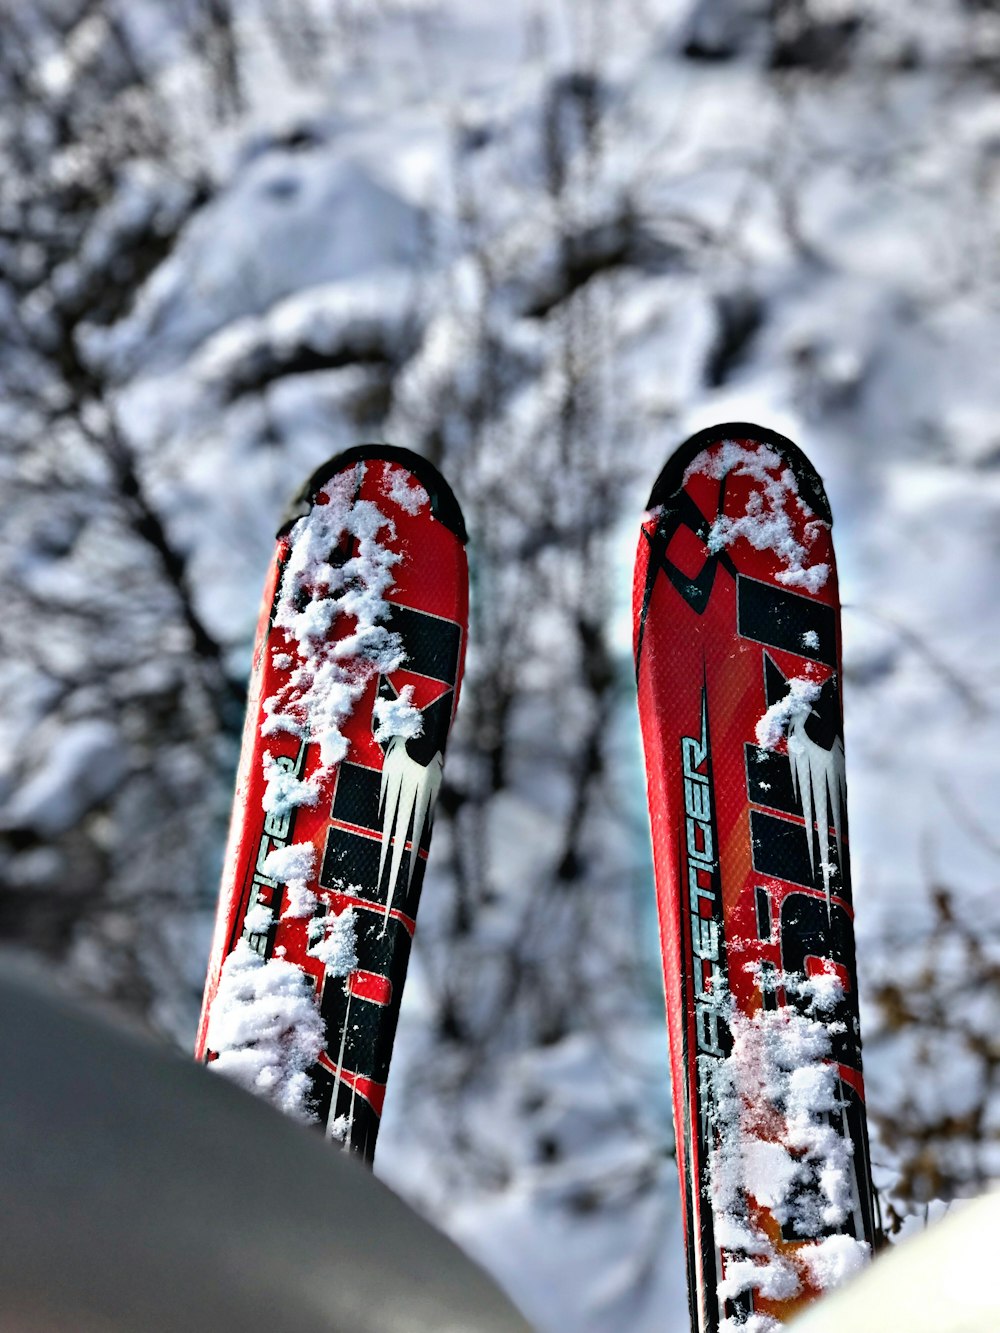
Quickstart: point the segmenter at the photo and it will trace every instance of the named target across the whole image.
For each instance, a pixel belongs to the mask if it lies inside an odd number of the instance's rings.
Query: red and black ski
[[[313,1123],[369,1161],[373,1157],[447,741],[459,694],[467,635],[468,585],[464,522],[455,497],[434,466],[408,451],[375,444],[346,451],[314,474],[278,535],[258,627],[239,771],[214,940],[197,1043],[196,1056],[299,1119]]]
[[[674,1111],[693,1330],[770,1333],[798,1308],[866,1262],[875,1238],[861,1063],[844,768],[840,619],[829,504],[819,477],[795,444],[755,425],[736,422],[700,432],[674,453],[655,484],[639,538],[634,581],[635,659],[646,765],[670,1044]]]

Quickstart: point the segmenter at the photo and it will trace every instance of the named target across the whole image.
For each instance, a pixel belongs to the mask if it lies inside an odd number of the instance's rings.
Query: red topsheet
[[[717,1242],[708,1185],[708,1157],[715,1141],[698,1066],[728,1053],[727,1024],[718,1000],[726,983],[737,1011],[754,1016],[764,1001],[760,973],[746,970],[746,963],[813,976],[829,970],[849,986],[835,1017],[850,1029],[836,1048],[857,1172],[858,1208],[846,1229],[871,1242],[873,1233],[860,1062],[845,808],[838,839],[832,817],[843,775],[833,775],[826,821],[814,800],[811,859],[801,789],[794,785],[786,738],[767,748],[758,743],[757,727],[770,706],[788,694],[793,680],[813,682],[816,701],[811,726],[817,775],[832,773],[842,759],[839,602],[829,515],[819,478],[792,444],[755,427],[735,424],[704,432],[673,456],[655,490],[638,545],[634,586],[638,694],[646,761],[671,1056],[674,1109],[695,1330],[712,1330],[726,1315],[713,1294],[731,1259]],[[748,1198],[749,1217],[772,1238],[776,1252],[791,1259],[804,1241],[784,1238],[771,1211]],[[753,1299],[753,1312],[785,1319],[817,1290],[800,1265],[801,1291],[786,1301]],[[728,524],[758,511],[749,540]],[[779,985],[768,994],[768,1006],[778,1008],[789,999]],[[824,876],[819,831],[825,822],[828,870]],[[740,1322],[750,1313],[746,1302],[727,1311]],[[724,447],[732,465],[724,477],[721,462]],[[785,539],[780,552],[767,546],[780,535]],[[712,532],[728,540],[710,550]]]
[[[385,598],[407,618],[394,621],[408,654],[402,668],[385,677],[373,677],[342,730],[349,743],[348,755],[322,779],[320,801],[296,808],[290,828],[265,819],[263,752],[299,763],[298,777],[309,778],[319,769],[319,745],[309,743],[300,757],[301,738],[282,731],[262,738],[263,704],[287,683],[292,667],[276,668],[273,655],[288,652],[296,661],[294,644],[269,622],[290,547],[290,535],[281,536],[267,577],[256,641],[239,770],[214,939],[196,1048],[198,1059],[212,1059],[207,1043],[208,1021],[224,961],[243,935],[246,912],[253,901],[275,906],[275,922],[268,935],[250,937],[253,949],[267,958],[277,951],[312,977],[327,1021],[326,1051],[316,1072],[318,1093],[326,1087],[320,1118],[331,1122],[342,1108],[344,1088],[360,1094],[369,1109],[367,1125],[353,1146],[370,1158],[385,1091],[385,1079],[413,931],[422,870],[406,885],[406,874],[399,875],[386,918],[387,873],[377,873],[383,833],[377,799],[385,752],[373,738],[373,707],[378,690],[412,688],[412,705],[422,710],[438,705],[424,733],[437,727],[442,752],[461,685],[468,612],[468,575],[461,516],[434,517],[440,486],[457,515],[457,506],[438,475],[410,455],[415,473],[409,484],[423,482],[435,497],[413,514],[393,500],[385,468],[399,468],[406,454],[373,446],[330,461],[337,474],[354,469],[360,482],[354,498],[374,503],[395,525],[392,537],[380,536],[380,543],[401,554]],[[306,842],[316,848],[316,872],[307,886],[318,895],[320,912],[336,915],[351,905],[359,915],[358,969],[347,978],[326,978],[324,964],[307,953],[312,918],[280,919],[288,900],[280,884],[271,889],[258,869],[268,853],[286,844]],[[354,619],[341,613],[334,622],[331,633],[340,640],[355,629]],[[420,839],[419,861],[426,862],[429,831]],[[321,481],[313,486],[317,505],[325,502]],[[405,847],[412,854],[412,835]]]

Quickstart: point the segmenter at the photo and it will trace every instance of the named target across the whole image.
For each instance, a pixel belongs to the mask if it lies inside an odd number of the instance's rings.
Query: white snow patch
[[[239,941],[224,963],[209,1022],[207,1044],[218,1056],[209,1067],[246,1089],[268,1099],[282,1112],[307,1123],[316,1119],[307,1102],[311,1086],[309,1072],[325,1045],[325,1028],[311,985],[302,969],[277,957],[264,961],[243,939]]]
[[[373,734],[376,742],[385,743],[395,737],[406,739],[415,739],[423,733],[423,718],[420,710],[412,706],[413,686],[404,686],[396,698],[377,698],[373,708],[373,714],[375,725]]]
[[[319,783],[313,779],[298,779],[283,756],[276,758],[268,751],[264,751],[263,768],[266,786],[261,805],[264,811],[282,817],[298,806],[312,806],[317,803],[320,793]]]
[[[806,976],[795,974],[779,973],[777,984],[784,986],[790,990],[796,988],[799,995],[810,1002],[814,1010],[818,1013],[831,1010],[843,999],[845,993],[842,979],[832,968]]]
[[[786,567],[776,575],[779,581],[789,586],[800,586],[812,593],[818,592],[827,582],[830,570],[827,563],[807,564],[808,552],[820,528],[829,526],[813,516],[813,512],[799,494],[797,480],[780,455],[764,444],[749,449],[732,441],[724,441],[719,451],[702,453],[686,471],[684,481],[697,474],[704,474],[720,481],[729,474],[752,477],[762,489],[751,491],[744,514],[736,519],[723,515],[716,519],[711,528],[707,545],[714,554],[743,537],[757,550],[772,550]],[[790,509],[791,502],[810,520],[805,527],[806,545],[795,537]]]
[[[405,468],[388,463],[384,465],[382,485],[382,493],[410,515],[418,513],[421,507],[429,503],[429,496],[427,492]]]
[[[710,1159],[710,1188],[718,1243],[726,1255],[718,1297],[725,1300],[750,1289],[772,1299],[790,1299],[800,1289],[800,1275],[791,1259],[778,1253],[768,1235],[749,1220],[748,1199],[768,1208],[782,1227],[803,1239],[857,1222],[853,1145],[840,1128],[841,1096],[837,1068],[832,1062],[831,1032],[837,1029],[823,1014],[814,979],[786,972],[780,979],[787,992],[807,1001],[803,1011],[789,1004],[774,1010],[759,1009],[752,1017],[730,1010],[731,1055],[712,1064],[710,1085],[719,1137]],[[867,1262],[868,1246],[845,1233],[804,1248],[809,1278],[824,1291]],[[824,1002],[834,993],[832,987],[819,990]]]
[[[284,572],[273,623],[285,632],[299,660],[286,685],[262,705],[267,717],[261,729],[264,736],[285,730],[319,746],[320,777],[345,758],[349,743],[340,729],[375,676],[396,670],[405,659],[400,637],[381,624],[390,611],[383,594],[393,585],[392,568],[402,557],[381,543],[381,534],[394,535],[394,526],[372,501],[355,499],[366,465],[360,464],[326,483],[327,504],[318,500],[292,528],[290,553]],[[340,563],[331,562],[338,547],[357,545],[357,553]],[[333,633],[339,617],[355,621],[348,633]]]
[[[310,956],[316,958],[323,963],[329,976],[346,977],[358,967],[357,946],[356,916],[353,908],[349,907],[336,916],[324,918],[325,936],[308,950]]]
[[[348,1115],[342,1115],[334,1119],[329,1121],[327,1128],[328,1137],[339,1144],[346,1144],[351,1125]]]
[[[285,884],[299,878],[306,879],[311,875],[315,864],[315,849],[312,843],[297,843],[277,848],[267,855],[262,865],[265,874]]]
[[[248,910],[244,919],[244,935],[263,934],[269,929],[273,919],[271,909],[262,903],[256,902]]]
[[[746,1255],[768,1256],[771,1252],[770,1239],[759,1232],[751,1230],[746,1221],[732,1213],[723,1213],[714,1218],[714,1232],[716,1241],[720,1249],[727,1251],[739,1251]]]
[[[799,1175],[798,1165],[781,1143],[755,1138],[744,1143],[744,1169],[746,1180],[752,1194],[761,1204],[773,1209],[780,1207]]]
[[[315,894],[309,889],[309,881],[315,872],[316,850],[312,842],[302,842],[276,848],[266,856],[261,866],[263,873],[285,885],[288,902],[282,915],[283,919],[309,917],[316,906]]]
[[[803,646],[815,650],[819,649],[820,644],[818,632],[814,629],[810,629],[803,632],[801,639]]]
[[[793,1266],[782,1258],[775,1257],[762,1264],[750,1259],[735,1260],[726,1265],[725,1276],[718,1284],[718,1295],[720,1300],[733,1299],[748,1290],[753,1290],[764,1298],[783,1301],[793,1298],[800,1289],[800,1281]]]
[[[787,735],[795,722],[804,722],[811,714],[813,705],[820,695],[821,687],[817,681],[806,678],[793,678],[788,681],[788,694],[770,706],[756,724],[755,734],[758,745],[763,749],[773,750]]]
[[[808,1267],[814,1285],[825,1291],[838,1286],[864,1268],[868,1260],[867,1246],[846,1235],[833,1235],[800,1250],[797,1257]]]

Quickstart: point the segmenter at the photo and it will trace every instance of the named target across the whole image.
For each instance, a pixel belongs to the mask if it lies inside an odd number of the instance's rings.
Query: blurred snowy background
[[[384,438],[426,453],[453,482],[471,530],[474,639],[442,801],[376,1169],[483,1260],[544,1331],[681,1333],[687,1326],[643,782],[630,659],[630,576],[639,515],[662,459],[690,430],[725,419],[756,419],[800,441],[825,476],[836,516],[844,607],[848,769],[869,1097],[883,1215],[891,1229],[1000,1176],[1000,639],[994,630],[1000,565],[1000,4],[989,0],[364,0],[0,0],[0,637],[0,932],[181,1047],[190,1044],[202,986],[258,600],[274,531],[290,494],[322,459],[353,442]]]

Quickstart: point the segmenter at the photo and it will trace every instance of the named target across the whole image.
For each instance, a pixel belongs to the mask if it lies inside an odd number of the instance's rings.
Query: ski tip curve
[[[296,520],[307,513],[319,491],[330,478],[345,468],[360,462],[387,462],[403,467],[413,475],[429,494],[431,515],[452,532],[464,546],[469,539],[460,505],[453,491],[436,466],[426,458],[406,448],[380,443],[369,443],[350,448],[331,457],[317,468],[296,495],[287,510],[276,535],[282,537]]]
[[[802,450],[788,438],[770,429],[748,422],[726,422],[706,428],[694,434],[675,450],[662,469],[652,489],[647,508],[652,510],[666,504],[682,487],[687,470],[698,455],[715,444],[727,441],[750,441],[769,446],[783,457],[797,479],[800,494],[820,518],[831,525],[833,521],[831,508],[820,476]]]

